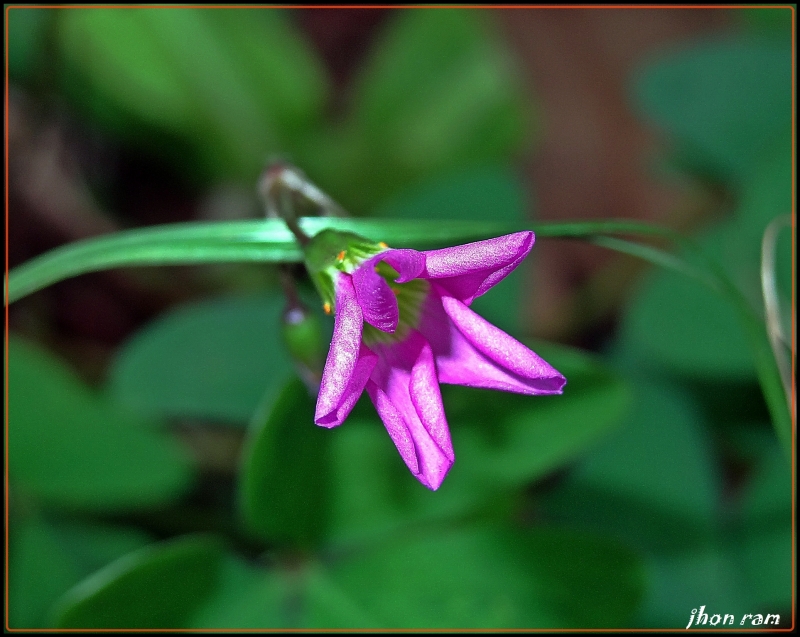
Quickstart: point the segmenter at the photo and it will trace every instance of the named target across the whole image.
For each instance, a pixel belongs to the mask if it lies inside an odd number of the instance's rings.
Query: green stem
[[[562,238],[585,239],[601,246],[638,257],[697,279],[730,301],[739,314],[753,351],[756,371],[780,441],[789,453],[792,447],[792,421],[783,392],[781,379],[763,321],[722,269],[703,255],[694,242],[669,229],[646,223],[624,220],[536,224],[456,221],[406,220],[307,217],[299,219],[299,227],[310,237],[327,228],[350,231],[398,247],[427,248],[478,240],[520,230],[534,230],[540,238]],[[175,224],[127,231],[81,241],[58,248],[35,258],[11,271],[6,280],[6,303],[10,303],[54,283],[83,273],[119,267],[151,265],[185,265],[216,262],[302,262],[303,254],[295,238],[281,219],[233,222]],[[694,264],[672,253],[645,243],[623,239],[619,236],[647,236],[669,241],[681,247],[693,258]]]

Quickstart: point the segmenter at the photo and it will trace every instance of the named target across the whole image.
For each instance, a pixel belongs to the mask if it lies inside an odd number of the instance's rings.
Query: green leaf
[[[303,548],[309,548],[319,543],[325,536],[328,521],[330,469],[329,451],[333,433],[314,424],[315,399],[298,379],[293,378],[285,384],[276,399],[271,391],[266,402],[254,417],[242,465],[240,481],[241,488],[240,501],[242,514],[249,527],[262,537],[284,545]]]
[[[204,629],[214,628],[221,629],[273,629],[297,627],[297,619],[290,611],[299,592],[290,574],[278,569],[268,570],[251,565],[239,558],[232,555],[226,555],[221,564],[218,587],[193,617],[188,627]]]
[[[523,220],[527,206],[525,186],[510,167],[502,165],[473,167],[457,171],[405,190],[385,201],[375,211],[374,216],[380,218],[417,219],[510,222]]]
[[[394,13],[355,84],[352,115],[345,123],[346,142],[333,137],[331,141],[340,154],[335,163],[324,151],[320,158],[309,157],[309,173],[319,177],[348,206],[357,211],[368,211],[389,196],[416,182],[463,167],[505,161],[528,142],[530,135],[526,99],[509,53],[503,47],[503,40],[491,30],[490,17],[479,12],[410,10]],[[337,164],[344,161],[347,171]]]
[[[693,376],[721,377],[730,380],[746,380],[754,377],[755,369],[746,334],[733,306],[726,299],[712,293],[703,285],[671,272],[655,271],[646,276],[623,319],[622,339],[644,361],[659,363],[674,371]]]
[[[781,453],[774,443],[764,449],[755,470],[755,474],[746,487],[742,500],[742,525],[735,546],[740,557],[746,580],[760,607],[768,609],[790,609],[792,601],[792,536],[792,465]]]
[[[13,336],[9,342],[9,476],[18,487],[49,503],[67,507],[113,510],[154,506],[170,500],[180,494],[189,484],[191,473],[185,453],[173,439],[113,404],[99,398],[79,381],[65,365],[40,348]]]
[[[58,42],[65,64],[64,85],[75,101],[86,104],[109,125],[137,142],[139,137],[158,139],[152,129],[170,132],[195,148],[215,175],[251,181],[259,174],[266,156],[279,150],[282,144],[314,124],[321,116],[326,88],[322,69],[280,11],[153,8],[140,8],[132,12],[113,9],[75,9],[62,15]],[[135,136],[126,130],[130,122],[142,122],[152,130]]]
[[[302,253],[284,223],[279,220],[254,221],[219,223],[191,223],[170,224],[121,232],[68,244],[30,260],[9,274],[8,295],[10,302],[60,280],[92,271],[137,265],[183,265],[220,262],[261,262],[302,261]]]
[[[647,597],[634,625],[649,628],[686,629],[691,611],[705,604],[708,615],[732,613],[738,622],[745,612],[754,612],[754,599],[748,591],[735,558],[725,544],[717,541],[704,546],[684,551],[645,557],[647,577],[650,584]]]
[[[9,627],[14,628],[52,628],[49,611],[56,600],[81,579],[111,561],[146,544],[149,540],[143,533],[133,529],[59,521],[55,522],[33,517],[22,520],[13,520],[9,542]]]
[[[436,520],[451,520],[476,511],[494,511],[506,516],[510,503],[510,488],[518,488],[550,472],[584,452],[621,421],[628,402],[628,389],[619,378],[590,357],[578,351],[550,344],[536,343],[533,348],[568,378],[563,396],[531,397],[442,385],[443,401],[457,459],[440,489],[434,493],[424,488],[411,476],[370,403],[364,398],[341,429],[329,433],[334,439],[334,486],[333,537],[339,542],[350,542],[404,532],[407,528]]]
[[[220,543],[212,538],[188,536],[149,546],[121,557],[82,581],[63,596],[58,605],[56,624],[58,628],[187,628],[192,616],[219,585],[219,573],[222,554]]]
[[[655,361],[685,375],[744,380],[753,378],[756,372],[751,344],[743,322],[728,298],[712,293],[698,282],[671,271],[661,270],[649,275],[634,298],[623,322],[623,340],[645,360]],[[760,278],[761,239],[765,229],[772,219],[791,210],[792,165],[790,154],[777,151],[760,164],[744,185],[741,201],[732,218],[706,231],[698,241],[705,257],[720,264],[754,309],[763,306]],[[790,266],[786,251],[779,253],[779,280],[787,297]]]
[[[535,397],[454,387],[445,393],[445,403],[450,421],[455,427],[464,427],[463,432],[454,434],[457,438],[459,461],[484,480],[506,486],[519,485],[539,478],[582,453],[615,427],[620,425],[630,400],[628,387],[622,379],[585,353],[561,346],[539,342],[526,343],[568,379],[563,395]]]
[[[641,599],[644,584],[639,560],[628,550],[601,537],[558,529],[535,529],[527,531],[475,527],[401,538],[332,566],[328,572],[312,581],[307,595],[310,627],[427,628],[592,628],[625,626]]]
[[[409,529],[436,521],[452,520],[499,502],[505,507],[507,497],[498,497],[497,489],[475,479],[468,466],[461,461],[458,432],[451,426],[457,460],[441,487],[435,493],[421,485],[409,472],[368,399],[364,397],[343,426],[327,433],[332,439],[333,478],[332,482],[331,543],[345,545],[406,534]],[[449,402],[445,397],[445,410]]]
[[[702,416],[696,406],[681,393],[663,384],[658,384],[637,378],[633,384],[634,401],[622,427],[604,441],[551,492],[542,496],[539,505],[550,518],[561,522],[572,521],[616,536],[642,549],[659,550],[693,547],[707,538],[713,527],[721,489],[720,479],[711,457],[711,447]]]
[[[566,524],[612,535],[644,555],[649,589],[634,625],[644,628],[685,628],[691,610],[704,603],[710,612],[754,612],[756,599],[743,574],[741,555],[721,528],[722,481],[704,415],[685,393],[667,384],[643,377],[641,367],[631,368],[634,403],[623,427],[602,443],[555,486],[535,495],[533,515],[550,523]]]
[[[644,114],[679,139],[686,147],[694,164],[728,175],[743,177],[756,161],[777,141],[790,139],[792,104],[792,53],[788,43],[754,39],[707,42],[668,55],[647,67],[635,86],[636,100]]]
[[[9,273],[8,286],[8,301],[12,302],[58,281],[92,271],[138,265],[180,265],[227,262],[302,262],[303,254],[283,220],[271,219],[228,222],[170,224],[120,232],[65,245],[32,259]],[[648,224],[627,221],[579,222],[560,224],[533,224],[524,222],[409,220],[387,220],[308,217],[300,220],[302,230],[311,236],[327,228],[358,233],[375,241],[385,241],[393,246],[423,249],[440,247],[484,239],[522,230],[535,230],[539,237],[585,237],[597,234],[639,234],[677,238],[673,231]]]
[[[733,13],[745,27],[754,34],[761,36],[784,40],[786,42],[790,42],[793,34],[794,12],[792,6],[762,7],[741,8]]]
[[[8,70],[9,76],[12,81],[23,83],[29,83],[35,79],[45,60],[45,41],[48,29],[52,26],[55,11],[33,7],[16,6],[8,8],[6,14],[7,18]]]
[[[162,316],[132,337],[119,351],[109,373],[108,390],[118,401],[147,414],[218,419],[223,422],[245,423],[250,420],[267,388],[280,386],[291,372],[293,366],[280,341],[279,326],[283,301],[277,296],[214,299],[182,306]]]

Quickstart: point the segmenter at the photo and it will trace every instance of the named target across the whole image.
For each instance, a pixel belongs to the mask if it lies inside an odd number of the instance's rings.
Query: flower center
[[[392,267],[384,262],[379,262],[376,268],[376,272],[385,279],[397,299],[399,314],[398,327],[394,333],[384,332],[365,322],[363,328],[362,338],[366,346],[375,343],[389,344],[405,340],[411,329],[418,327],[424,301],[430,291],[430,284],[425,279],[414,279],[405,283],[399,284],[394,281],[399,275]]]

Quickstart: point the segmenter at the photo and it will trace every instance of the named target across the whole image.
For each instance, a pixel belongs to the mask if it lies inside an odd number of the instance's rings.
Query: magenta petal
[[[419,354],[411,372],[410,387],[411,400],[422,423],[428,433],[451,462],[455,460],[448,426],[444,411],[433,354],[430,346],[421,335],[415,334],[411,338],[419,339],[421,346]]]
[[[392,333],[397,329],[399,318],[399,312],[397,299],[386,281],[375,270],[375,266],[371,259],[359,266],[353,273],[353,281],[358,301],[363,313],[364,320],[378,329],[385,332]]]
[[[398,272],[397,283],[404,283],[417,277],[424,269],[425,259],[422,253],[408,249],[389,249],[363,262],[353,273],[353,280],[358,300],[363,312],[363,317],[366,322],[384,332],[394,333],[398,327],[399,313],[397,300],[386,280],[374,270],[380,261],[384,261]]]
[[[394,280],[398,283],[404,283],[416,278],[422,273],[425,267],[425,254],[411,249],[389,249],[372,258],[378,261],[384,261],[397,271],[399,276]]]
[[[435,289],[425,310],[425,315],[419,329],[430,343],[435,357],[439,381],[444,383],[493,389],[533,395],[557,394],[562,392],[566,379],[555,369],[528,348],[475,313],[458,300],[445,296],[440,297]]]
[[[411,433],[402,415],[392,403],[387,394],[377,387],[371,380],[367,385],[366,389],[385,427],[406,465],[415,476],[420,475],[419,463],[417,459],[417,453]]]
[[[404,342],[384,347],[378,351],[379,361],[366,388],[389,434],[409,469],[424,485],[434,490],[438,488],[452,465],[454,456],[437,382],[432,352],[428,344],[420,334],[413,332]]]
[[[327,427],[333,427],[341,424],[345,419],[363,391],[365,385],[377,361],[377,357],[361,343],[363,322],[361,309],[358,304],[352,282],[347,274],[338,278],[336,288],[336,311],[333,337],[323,373],[315,414],[315,423]]]
[[[443,249],[425,252],[425,270],[421,277],[433,279],[452,296],[467,304],[490,289],[513,271],[527,255],[533,246],[535,238],[533,232],[527,231],[506,235],[501,237]]]

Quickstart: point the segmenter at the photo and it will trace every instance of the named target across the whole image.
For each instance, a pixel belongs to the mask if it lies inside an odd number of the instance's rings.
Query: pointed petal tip
[[[315,414],[314,423],[318,426],[326,428],[333,428],[342,424],[342,423],[337,417],[335,412],[329,412],[331,413]]]
[[[415,477],[426,487],[432,491],[437,491],[443,482],[453,464],[454,460],[449,458],[448,457],[447,461],[437,467],[435,471],[424,474],[416,474]]]

